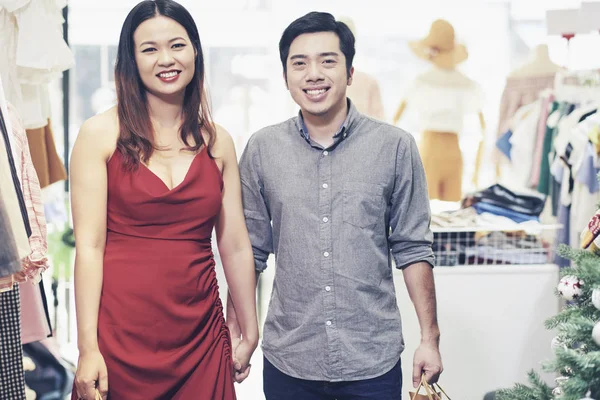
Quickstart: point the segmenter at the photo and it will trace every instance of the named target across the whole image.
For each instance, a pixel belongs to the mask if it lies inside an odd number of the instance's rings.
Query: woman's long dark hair
[[[158,15],[164,16],[174,20],[185,28],[195,50],[196,55],[194,76],[186,88],[183,104],[183,120],[180,130],[180,137],[190,151],[198,151],[205,142],[202,132],[207,133],[209,138],[207,145],[209,155],[215,140],[216,130],[210,114],[210,110],[204,89],[205,70],[203,54],[197,27],[190,13],[177,2],[170,0],[146,0],[135,6],[127,16],[121,31],[115,68],[115,78],[118,102],[117,106],[120,130],[117,147],[125,158],[128,166],[135,168],[141,162],[147,162],[155,149],[154,130],[150,119],[145,88],[139,74],[135,59],[133,34],[141,23]],[[191,135],[195,145],[190,146],[188,140]]]

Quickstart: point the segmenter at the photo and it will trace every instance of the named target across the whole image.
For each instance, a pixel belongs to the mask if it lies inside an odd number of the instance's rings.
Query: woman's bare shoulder
[[[215,141],[212,150],[212,155],[216,158],[223,158],[225,159],[233,157],[235,158],[235,148],[233,140],[230,134],[226,129],[219,125],[215,123]]]
[[[108,160],[116,148],[119,135],[119,126],[116,106],[104,112],[96,115],[86,120],[81,126],[76,142],[76,147],[78,142],[83,148],[100,152],[103,158]]]

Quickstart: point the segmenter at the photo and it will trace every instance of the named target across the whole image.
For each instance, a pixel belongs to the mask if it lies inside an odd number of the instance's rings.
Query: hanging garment
[[[32,85],[23,83],[20,85],[22,96],[22,105],[20,113],[27,116],[28,120],[26,125],[27,129],[33,129],[42,128],[46,125],[48,120],[51,116],[50,93],[48,85],[44,83]]]
[[[18,162],[14,156],[15,152],[12,148],[12,142],[10,138],[11,134],[7,129],[7,125],[5,122],[6,117],[0,109],[0,130],[4,139],[4,144],[6,148],[6,154],[8,155],[9,165],[14,188],[18,198],[21,215],[27,236],[31,236],[31,228],[29,224],[27,213],[22,191],[21,184],[16,166]]]
[[[18,110],[27,129],[33,129],[45,126],[50,115],[50,99],[48,93],[48,84],[60,77],[62,72],[72,66],[74,62],[72,53],[63,38],[62,27],[63,22],[62,9],[65,5],[64,1],[50,0],[3,0],[0,9],[0,55],[3,61],[0,65],[0,76],[4,84],[7,98]]]
[[[536,134],[536,139],[534,147],[534,153],[529,184],[529,187],[535,189],[539,185],[541,161],[547,125],[547,119],[553,110],[554,96],[552,93],[548,93],[542,96],[542,105],[540,117],[538,123]]]
[[[21,313],[20,304],[19,288],[15,287],[14,289],[0,294],[0,400],[25,400],[24,374],[23,365],[23,357],[20,326],[20,317]]]
[[[497,132],[498,137],[509,129],[510,120],[514,116],[518,109],[537,100],[543,90],[552,88],[554,85],[555,74],[536,77],[508,77],[501,98],[499,117]]]
[[[508,130],[510,122],[512,118],[520,108],[537,100],[541,93],[546,89],[551,89],[554,85],[555,74],[543,76],[513,77],[507,78],[501,97],[497,133],[498,138]],[[499,152],[494,152],[494,162],[496,163],[500,160],[500,156]]]
[[[596,105],[591,107],[583,106],[570,115],[578,121],[576,125],[565,124],[554,142],[557,157],[556,162],[564,166],[564,175],[561,183],[560,204],[570,207],[570,221],[569,244],[574,247],[579,248],[581,231],[586,227],[589,220],[589,216],[594,214],[597,209],[600,198],[599,194],[598,173],[598,157],[592,144],[589,140],[589,134],[593,127],[600,123],[600,117],[594,112]]]
[[[15,187],[15,178],[12,173],[12,167],[14,160],[11,150],[6,145],[8,142],[0,125],[2,132],[0,139],[0,186],[3,190],[0,194],[6,210],[17,249],[19,260],[27,257],[31,252],[27,233],[22,214],[24,209],[20,206],[24,203],[19,183],[17,186],[18,192]]]
[[[451,132],[442,132],[424,131],[419,146],[419,151],[427,179],[429,198],[445,201],[460,201],[462,197],[462,182],[463,160],[459,145],[458,134]]]
[[[16,61],[16,48],[18,31],[16,18],[14,14],[15,10],[23,6],[19,0],[3,0],[0,9],[0,61],[0,80],[3,86],[2,93],[2,102],[4,102],[4,95],[14,105],[19,109],[22,104],[22,94],[17,74]],[[7,110],[3,107],[2,111],[6,114]],[[24,0],[25,4],[30,0]]]
[[[532,167],[532,159],[531,155],[534,151],[536,140],[537,129],[541,112],[541,108],[542,102],[538,100],[520,108],[515,114],[511,120],[509,127],[513,133],[510,138],[511,148],[511,161],[508,175],[510,178],[511,186],[518,190],[524,190],[529,187],[529,183]]]
[[[578,129],[585,126],[585,119],[596,116],[597,106],[591,104],[575,108],[566,116],[559,121],[552,145],[552,154],[551,173],[553,178],[550,183],[553,208],[558,217],[558,222],[563,226],[558,231],[555,241],[556,245],[562,244],[577,247],[579,240],[573,231],[581,232],[584,227],[579,228],[575,225],[581,218],[580,212],[591,206],[586,204],[582,207],[572,200],[581,200],[582,188],[575,184],[580,166],[584,157],[589,139],[586,129]],[[570,265],[570,261],[556,254],[554,260],[556,264],[562,267]],[[575,242],[571,242],[571,238],[575,238]],[[588,171],[588,175],[594,171]],[[578,208],[574,209],[573,204]]]
[[[0,110],[4,116],[9,116],[8,107],[8,103],[5,94],[2,79],[0,79]],[[6,132],[12,132],[12,127],[11,123],[10,118],[4,118],[4,122],[6,126]],[[21,173],[19,166],[20,165],[16,165],[17,175],[20,175]],[[0,15],[3,13],[0,11]],[[1,44],[1,38],[0,40],[0,46]],[[11,146],[12,148],[12,141]],[[0,23],[1,25],[1,20]],[[14,152],[13,155],[14,157]]]
[[[573,247],[579,248],[581,241],[580,234],[586,227],[591,215],[594,215],[600,203],[600,186],[598,182],[598,175],[600,172],[600,167],[597,154],[592,144],[588,142],[585,147],[585,152],[583,161],[578,167],[574,166],[573,171],[575,175],[575,182],[572,195],[571,222],[570,242]]]
[[[41,195],[41,191],[36,173],[30,156],[28,143],[25,131],[14,107],[9,104],[9,114],[13,130],[11,137],[15,144],[15,152],[18,158],[17,162],[21,168],[21,176],[17,178],[22,188],[23,200],[26,210],[27,219],[31,232],[28,242],[28,251],[22,259],[22,271],[8,279],[0,279],[0,291],[11,287],[16,282],[24,282],[28,280],[38,283],[42,272],[48,268],[46,225]]]
[[[21,270],[21,262],[18,253],[12,229],[9,218],[2,200],[1,187],[0,190],[0,238],[3,238],[0,241],[0,279],[11,275]]]
[[[27,129],[27,136],[31,156],[39,182],[41,189],[59,181],[66,180],[67,176],[65,168],[57,152],[49,119],[46,126],[36,129]]]
[[[21,320],[21,335],[23,344],[29,343],[42,340],[50,336],[51,332],[50,327],[47,320],[39,283],[26,282],[19,285],[20,290],[22,315]]]
[[[62,12],[65,2],[54,0],[35,0],[15,11],[18,28],[16,63],[20,82],[34,85],[46,83],[61,77],[62,73],[74,64],[73,54],[64,40],[62,26],[64,22]]]
[[[568,115],[575,109],[575,105],[564,102],[553,102],[552,111],[548,118],[546,131],[544,138],[540,168],[540,174],[537,189],[540,193],[549,195],[551,192],[551,181],[552,179],[550,169],[551,158],[553,160],[553,142],[559,130],[558,124],[564,117]]]

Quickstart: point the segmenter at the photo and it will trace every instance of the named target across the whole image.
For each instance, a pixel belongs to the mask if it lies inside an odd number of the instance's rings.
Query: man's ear
[[[351,85],[353,81],[354,67],[351,67],[349,71],[347,83],[348,87],[349,86]]]

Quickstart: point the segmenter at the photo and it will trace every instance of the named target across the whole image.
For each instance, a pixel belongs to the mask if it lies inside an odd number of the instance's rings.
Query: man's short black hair
[[[346,67],[348,76],[350,76],[350,71],[355,53],[355,39],[353,34],[349,27],[344,23],[335,19],[330,13],[320,12],[311,12],[293,21],[283,33],[279,43],[279,47],[280,57],[284,71],[287,77],[287,60],[292,42],[299,36],[306,33],[329,32],[333,32],[339,37],[340,43],[340,48],[346,59]]]

